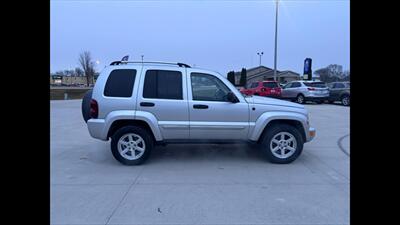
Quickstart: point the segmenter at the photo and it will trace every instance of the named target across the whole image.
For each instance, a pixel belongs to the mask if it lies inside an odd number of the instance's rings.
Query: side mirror
[[[227,100],[230,102],[235,103],[239,102],[238,98],[235,96],[233,92],[229,92],[227,95]]]

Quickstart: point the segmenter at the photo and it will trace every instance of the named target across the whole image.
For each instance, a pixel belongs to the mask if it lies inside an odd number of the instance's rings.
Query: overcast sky
[[[242,67],[249,68],[258,66],[259,60],[257,53],[263,51],[262,64],[273,69],[274,54],[275,1],[181,1],[87,0],[51,0],[50,25],[50,36],[51,72],[78,67],[78,54],[85,50],[91,51],[94,60],[100,61],[96,68],[100,71],[112,61],[119,60],[125,55],[129,55],[131,60],[140,60],[143,54],[145,61],[167,61],[182,62],[199,67],[214,70],[224,74],[231,70],[239,71]],[[313,70],[332,64],[341,64],[345,70],[350,68],[350,23],[349,0],[280,0],[279,5],[278,32],[278,70],[292,70],[302,75],[304,58],[311,57]]]

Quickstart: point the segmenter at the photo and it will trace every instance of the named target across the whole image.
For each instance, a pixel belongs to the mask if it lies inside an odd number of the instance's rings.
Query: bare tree
[[[77,67],[75,69],[75,75],[79,77],[83,76],[84,74],[84,72],[81,68]]]
[[[89,51],[85,51],[79,55],[79,63],[82,68],[87,81],[87,86],[89,86],[91,82],[95,72],[94,67],[94,63],[92,60],[91,55]]]

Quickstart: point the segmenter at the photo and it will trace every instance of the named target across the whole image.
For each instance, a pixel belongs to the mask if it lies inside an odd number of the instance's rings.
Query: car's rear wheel
[[[304,104],[305,100],[304,96],[301,94],[299,94],[296,98],[296,102],[300,104]]]
[[[81,109],[83,118],[86,123],[90,118],[90,103],[92,96],[92,90],[90,90],[86,92],[82,100]]]
[[[285,124],[280,124],[267,128],[267,132],[264,136],[262,142],[262,150],[265,154],[268,160],[273,163],[284,164],[293,162],[301,154],[303,147],[303,140],[301,135],[299,131],[295,127]]]
[[[342,95],[341,101],[344,106],[349,106],[350,104],[350,96],[346,95],[344,95],[343,97]]]
[[[117,130],[112,137],[111,146],[112,153],[115,158],[116,159],[123,164],[128,165],[138,165],[143,163],[149,156],[154,144],[150,135],[148,131],[140,127],[134,126],[126,126]]]

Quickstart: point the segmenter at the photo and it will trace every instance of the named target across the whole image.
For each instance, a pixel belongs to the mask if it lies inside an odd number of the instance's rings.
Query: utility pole
[[[275,46],[274,63],[274,81],[278,80],[276,79],[277,73],[277,37],[278,21],[278,4],[279,0],[276,0],[276,13],[275,30]]]
[[[143,64],[143,59],[144,55],[141,55],[141,60]]]

